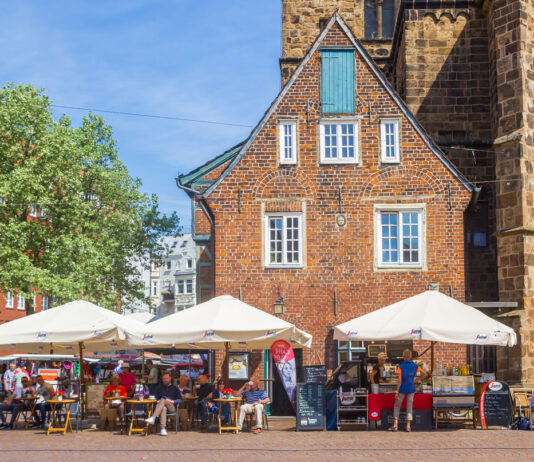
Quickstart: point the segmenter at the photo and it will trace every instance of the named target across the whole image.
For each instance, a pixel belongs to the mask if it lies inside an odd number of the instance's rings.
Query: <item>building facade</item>
[[[215,295],[230,294],[272,314],[275,304],[284,308],[278,315],[314,336],[313,347],[296,359],[303,364],[325,363],[332,370],[342,358],[350,358],[351,344],[338,344],[332,338],[332,326],[426,290],[432,284],[439,284],[442,290],[460,300],[465,297],[464,244],[464,214],[472,200],[474,189],[432,141],[339,14],[335,13],[317,32],[280,93],[248,139],[176,181],[192,198],[194,217],[193,235],[198,247],[199,298],[203,301]],[[466,347],[458,345],[439,345],[436,350],[437,361],[445,365],[466,363]],[[259,377],[269,366],[269,352],[252,359]],[[421,348],[425,342],[415,342]]]
[[[512,349],[498,349],[498,371],[501,377],[511,383],[534,384],[534,328],[534,234],[533,187],[534,63],[534,3],[529,0],[398,0],[387,4],[386,0],[321,0],[317,1],[283,0],[281,72],[283,84],[287,80],[329,15],[338,10],[426,131],[466,178],[481,189],[476,205],[468,210],[465,221],[466,235],[466,300],[518,330],[519,345]],[[391,33],[389,10],[393,3],[394,25]],[[375,17],[387,25],[382,32]],[[374,28],[378,31],[373,37],[367,32]],[[386,3],[386,18],[382,9]]]
[[[197,285],[196,268],[196,247],[191,234],[185,234],[177,238],[169,237],[163,238],[164,244],[169,248],[169,253],[160,266],[152,264],[151,269],[147,271],[148,275],[148,291],[150,303],[150,311],[159,316],[165,316],[191,307],[196,304]]]

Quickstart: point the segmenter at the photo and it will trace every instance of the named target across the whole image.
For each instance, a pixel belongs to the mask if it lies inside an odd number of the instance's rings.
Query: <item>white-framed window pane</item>
[[[341,158],[355,158],[355,143],[354,124],[340,124],[341,134]]]
[[[398,128],[399,124],[398,120],[384,120],[380,122],[381,132],[381,142],[382,162],[399,162],[400,158]]]
[[[186,283],[186,287],[188,295],[193,293],[193,281],[191,280],[187,280]]]
[[[158,292],[158,283],[157,281],[153,281],[152,290],[152,296],[157,296]]]
[[[14,306],[14,299],[13,294],[12,292],[8,292],[6,293],[5,294],[5,303],[7,308],[13,308]]]
[[[167,270],[171,270],[172,265],[171,261],[167,261],[166,264],[166,268]]]
[[[49,297],[45,295],[42,295],[41,300],[41,311],[44,311],[48,309],[49,307]]]
[[[178,281],[178,292],[179,294],[183,294],[185,291],[185,285],[183,280],[179,280],[181,281]]]
[[[398,217],[397,213],[382,213],[381,216],[382,240],[382,263],[399,263],[398,240]]]
[[[30,211],[30,216],[35,217],[37,216],[37,204],[36,206],[35,204],[31,206]]]
[[[337,149],[337,125],[333,124],[325,124],[324,129],[324,146],[325,158],[329,159],[338,158]]]
[[[280,216],[271,216],[267,217],[267,229],[266,238],[267,252],[268,256],[267,265],[286,265],[293,266],[302,264],[302,225],[301,216],[297,214],[288,214]]]
[[[17,309],[20,310],[24,310],[25,308],[25,299],[23,296],[19,295],[17,295]]]
[[[421,249],[422,245],[422,212],[415,210],[408,210],[404,211],[380,211],[379,224],[380,229],[379,240],[380,251],[379,260],[380,263],[387,266],[400,266],[404,265],[409,266],[420,265],[422,261]]]
[[[188,259],[187,262],[188,267],[190,270],[193,266],[193,259]]]
[[[275,218],[269,218],[269,246],[270,250],[269,255],[269,262],[272,264],[282,264],[282,237],[283,239],[282,226],[283,222],[282,218],[277,217]]]
[[[283,121],[279,123],[280,152],[280,163],[287,163],[291,164],[296,163],[297,152],[296,146],[297,128],[296,121]]]

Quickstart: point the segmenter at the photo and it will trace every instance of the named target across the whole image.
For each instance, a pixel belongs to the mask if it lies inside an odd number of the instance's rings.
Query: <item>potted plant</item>
[[[59,390],[53,393],[53,397],[57,399],[55,400],[62,401],[63,397],[64,397],[65,393],[63,390]]]
[[[233,397],[234,393],[234,391],[230,388],[226,388],[221,391],[223,398],[230,399]]]

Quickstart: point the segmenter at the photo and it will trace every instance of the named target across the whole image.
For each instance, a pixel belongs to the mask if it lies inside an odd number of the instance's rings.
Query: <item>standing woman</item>
[[[397,369],[398,378],[398,382],[396,394],[396,399],[394,407],[394,426],[388,429],[391,431],[398,431],[398,423],[401,407],[405,397],[407,401],[406,410],[407,418],[406,431],[411,432],[411,422],[413,419],[413,403],[414,395],[416,390],[415,385],[416,375],[421,374],[421,380],[426,379],[426,373],[421,371],[420,367],[412,361],[412,352],[408,349],[403,351],[403,360],[399,365]]]
[[[386,353],[382,352],[378,356],[378,363],[373,368],[370,375],[370,380],[372,384],[377,384],[387,382],[387,378],[385,376],[385,363],[387,359]]]

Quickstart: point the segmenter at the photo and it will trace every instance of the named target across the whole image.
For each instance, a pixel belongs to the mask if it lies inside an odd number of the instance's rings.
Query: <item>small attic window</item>
[[[328,24],[329,18],[325,17],[323,17],[319,19],[319,28],[321,32],[325,29],[327,24]]]
[[[353,114],[355,110],[354,99],[355,80],[354,50],[350,49],[323,49],[321,52],[321,104],[323,114]]]

